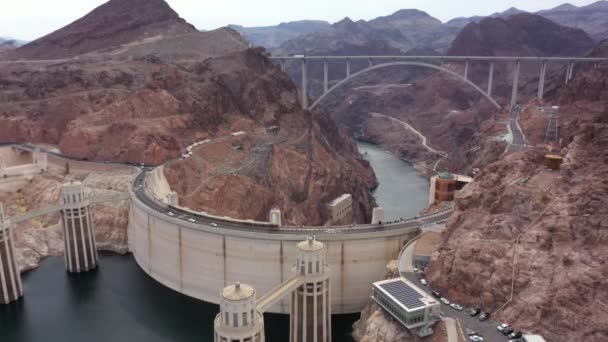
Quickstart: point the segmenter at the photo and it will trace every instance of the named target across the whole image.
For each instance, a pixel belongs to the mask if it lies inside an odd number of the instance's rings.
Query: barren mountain
[[[381,17],[368,21],[360,20],[355,22],[348,18],[334,24],[330,28],[297,37],[284,43],[273,51],[274,55],[297,54],[317,55],[324,54],[344,55],[348,53],[355,54],[366,54],[378,55],[391,51],[402,53],[414,48],[427,47],[438,51],[445,50],[459,31],[458,27],[444,24],[422,11],[412,9],[398,11],[388,16]]]
[[[579,7],[569,4],[565,4],[552,9],[540,11],[536,13],[557,23],[564,26],[573,27],[582,29],[586,32],[594,39],[598,41],[608,38],[608,1],[602,0],[586,6]]]
[[[268,49],[277,47],[287,40],[293,39],[301,35],[323,30],[329,28],[330,24],[326,21],[312,20],[301,20],[303,21],[286,22],[275,26],[253,27],[245,27],[238,25],[229,25],[229,27],[234,29],[240,33],[243,37],[256,46],[262,46]]]
[[[65,27],[25,45],[16,51],[18,57],[26,59],[48,59],[67,58],[143,39],[160,35],[167,36],[192,32],[196,31],[194,27],[181,18],[169,6],[164,0],[112,0],[95,9],[87,15]]]
[[[64,154],[91,160],[158,164],[179,157],[190,144],[198,141],[226,136],[235,131],[251,131],[275,125],[281,126],[281,140],[273,142],[269,153],[262,149],[246,150],[249,163],[246,172],[215,178],[210,187],[191,196],[191,208],[231,214],[236,207],[230,202],[247,203],[251,200],[256,206],[239,208],[238,217],[268,219],[261,214],[272,206],[286,206],[286,221],[299,224],[323,222],[319,209],[328,201],[344,193],[353,193],[355,218],[366,222],[374,201],[369,190],[375,185],[375,178],[368,164],[362,160],[350,141],[339,133],[333,123],[320,113],[313,114],[300,109],[296,88],[286,75],[259,49],[251,49],[235,30],[226,28],[204,33],[190,30],[191,26],[179,19],[167,5],[155,0],[134,8],[135,0],[112,0],[77,22],[38,41],[45,44],[59,33],[69,42],[75,31],[69,27],[96,27],[100,17],[113,19],[106,26],[116,28],[124,21],[120,18],[130,18],[128,22],[143,23],[152,12],[156,18],[168,18],[163,27],[153,25],[151,30],[143,30],[141,25],[126,25],[120,37],[131,37],[134,41],[115,40],[97,35],[91,40],[83,33],[83,41],[95,41],[92,45],[77,44],[78,49],[60,50],[64,52],[85,51],[94,45],[96,50],[73,59],[6,63],[0,70],[0,136],[4,141],[33,142],[57,145]],[[219,158],[216,166],[203,159],[184,170],[175,165],[174,174],[184,171],[192,178],[175,180],[174,186],[181,192],[195,192],[199,184],[187,183],[195,177],[190,170],[221,166],[226,160]],[[231,201],[221,201],[219,189],[233,189]],[[278,173],[271,171],[286,160],[290,166]],[[275,184],[286,185],[268,197]],[[147,11],[151,3],[165,11]],[[105,17],[110,8],[119,17]],[[151,32],[156,36],[142,39],[142,34]],[[187,33],[177,34],[176,28],[186,28]],[[253,192],[237,191],[250,188]]]
[[[451,216],[441,237],[442,242],[433,255],[430,269],[425,273],[432,289],[436,289],[453,302],[489,311],[497,321],[508,322],[518,331],[543,335],[547,341],[567,341],[598,342],[608,340],[608,313],[606,299],[608,295],[608,251],[606,243],[608,239],[608,154],[605,148],[608,144],[608,62],[594,67],[579,67],[571,84],[558,86],[543,105],[560,105],[561,143],[550,153],[542,144],[542,136],[547,124],[546,118],[536,111],[537,100],[529,101],[519,122],[533,147],[520,152],[499,155],[498,160],[489,163],[479,158],[473,162],[483,169],[472,182],[457,194],[455,213]],[[408,331],[371,303],[354,326],[357,341],[393,341],[397,335],[400,341],[408,341]],[[547,171],[542,162],[545,153],[561,154],[565,159],[561,171]],[[604,42],[588,56],[608,57],[608,42]],[[500,117],[495,116],[483,123],[482,127],[493,126]]]
[[[608,318],[606,309],[608,265],[606,243],[608,236],[608,182],[608,155],[604,147],[608,145],[608,73],[605,65],[598,68],[581,69],[568,86],[563,86],[548,99],[550,103],[561,105],[561,147],[554,152],[565,157],[561,171],[549,172],[543,166],[543,156],[547,151],[539,147],[507,156],[485,168],[479,176],[457,196],[455,214],[449,219],[447,231],[442,235],[443,243],[433,257],[429,278],[433,286],[440,289],[452,300],[469,305],[477,305],[496,313],[497,318],[511,323],[520,330],[542,333],[549,341],[604,341],[608,339]],[[546,126],[532,101],[527,108],[521,123],[532,143],[537,143]],[[604,43],[593,54],[608,57],[608,50]]]
[[[514,15],[506,19],[500,18],[487,18],[478,23],[471,23],[464,28],[456,38],[448,51],[448,55],[454,55],[467,56],[471,55],[492,56],[579,56],[589,51],[593,46],[593,42],[583,30],[562,26],[540,16],[523,13]]]

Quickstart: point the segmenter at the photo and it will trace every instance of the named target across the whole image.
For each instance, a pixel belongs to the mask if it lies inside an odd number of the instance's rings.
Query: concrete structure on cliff
[[[68,183],[63,186],[63,199],[62,222],[64,237],[65,255],[66,269],[71,273],[77,273],[84,272],[97,268],[98,258],[95,237],[95,229],[90,210],[89,203],[85,196],[82,183]]]
[[[48,158],[47,153],[43,152],[39,149],[35,149],[32,151],[21,149],[15,145],[6,149],[0,153],[0,178],[29,176],[46,172],[48,165]]]
[[[239,283],[223,288],[219,314],[215,320],[215,342],[243,342],[264,341],[263,313],[282,298],[290,295],[290,342],[331,342],[331,330],[330,268],[325,262],[325,245],[309,236],[306,240],[297,244],[296,263],[292,268],[293,276],[269,292],[255,304],[255,289],[249,286],[244,286]]]
[[[329,223],[330,225],[351,224],[353,220],[352,200],[352,196],[349,194],[344,194],[331,201],[328,205]]]
[[[7,222],[5,218],[2,204],[0,202],[0,304],[7,304],[19,300],[23,295],[23,291],[20,273],[17,267],[14,250],[12,231],[10,227],[10,222]]]
[[[373,283],[372,299],[382,308],[396,319],[409,330],[414,331],[418,336],[423,337],[431,335],[433,332],[432,326],[441,319],[440,314],[440,303],[434,298],[428,295],[407,279],[403,278],[397,278]]]
[[[473,181],[471,177],[453,174],[448,172],[444,172],[440,174],[432,177],[430,181],[429,201],[429,205],[439,204],[443,202],[449,202],[454,200],[455,193],[463,188],[467,184]]]

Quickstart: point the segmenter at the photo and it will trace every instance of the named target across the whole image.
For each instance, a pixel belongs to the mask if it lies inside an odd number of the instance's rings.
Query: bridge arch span
[[[478,86],[463,76],[451,70],[433,64],[413,61],[402,61],[398,62],[394,62],[384,63],[372,66],[355,73],[337,83],[315,101],[309,108],[310,111],[317,106],[329,95],[334,91],[347,83],[351,80],[361,75],[378,69],[395,66],[415,66],[428,68],[440,71],[448,74],[472,87],[489,101],[498,109],[502,109],[502,107],[489,95]]]

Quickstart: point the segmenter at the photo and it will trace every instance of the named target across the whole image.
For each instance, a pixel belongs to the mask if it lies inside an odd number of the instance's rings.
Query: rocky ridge
[[[605,81],[608,77],[606,69],[599,67],[580,71],[570,85],[560,87],[548,101],[561,105],[563,134],[559,148],[554,152],[564,156],[563,168],[557,172],[547,171],[543,165],[543,157],[547,150],[541,147],[505,156],[485,168],[475,181],[457,195],[456,211],[449,220],[447,230],[442,236],[442,244],[433,256],[429,277],[432,286],[440,289],[453,300],[469,305],[479,305],[495,313],[497,317],[525,331],[540,333],[549,340],[603,341],[608,338],[606,307],[603,298],[607,297],[605,280],[608,273],[605,242],[608,235],[608,213],[605,209],[608,198],[608,156],[602,147],[608,145],[608,106]],[[533,144],[545,126],[532,120],[529,115],[520,122]],[[605,46],[600,46],[592,54],[607,56]],[[528,112],[537,104],[532,102]],[[584,324],[576,317],[584,317]]]
[[[111,27],[124,29],[124,39],[140,39],[126,43],[113,39],[114,32],[101,30],[94,38],[95,51],[64,60],[6,63],[0,71],[0,136],[6,141],[43,143],[57,145],[64,154],[88,160],[153,164],[157,165],[180,157],[187,147],[195,142],[225,136],[240,130],[250,131],[281,124],[281,131],[286,140],[299,142],[285,149],[280,148],[288,145],[276,145],[274,154],[292,161],[288,172],[305,172],[296,174],[271,172],[278,160],[260,160],[254,169],[256,177],[255,195],[263,196],[274,183],[291,182],[277,198],[264,197],[263,206],[290,204],[286,219],[301,224],[309,217],[314,224],[323,222],[318,210],[329,197],[349,193],[356,196],[355,216],[361,222],[368,220],[374,202],[369,189],[375,186],[375,178],[368,164],[363,162],[349,139],[340,133],[326,115],[301,110],[297,89],[289,79],[267,56],[262,48],[248,49],[249,44],[234,30],[227,28],[206,32],[192,31],[164,1],[111,0],[78,21],[42,39],[38,42],[69,41],[74,37],[90,37],[88,30],[109,19],[117,23]],[[191,209],[201,209],[231,214],[235,208],[216,191],[207,191],[194,196]],[[237,189],[250,187],[250,178],[227,178],[221,183],[214,183],[218,188]],[[258,208],[251,207],[238,214],[244,217],[266,219]],[[242,203],[247,202],[248,193],[234,192],[240,196],[232,198]],[[89,49],[77,44],[67,55]],[[165,24],[148,29],[147,20]],[[187,182],[177,185],[182,191],[190,192]],[[142,40],[142,32],[155,35]],[[176,26],[187,31],[174,30]]]

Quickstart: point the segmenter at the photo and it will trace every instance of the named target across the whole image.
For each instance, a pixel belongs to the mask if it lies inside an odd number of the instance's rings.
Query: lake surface
[[[156,282],[141,270],[131,256],[122,256],[110,253],[100,253],[100,267],[96,271],[80,275],[66,274],[63,257],[54,257],[44,260],[39,268],[23,275],[25,296],[20,302],[9,305],[0,305],[0,342],[113,342],[130,341],[163,342],[171,341],[213,342],[213,321],[219,306],[196,300],[173,291]],[[373,166],[380,184],[375,194],[378,203],[385,208],[387,220],[415,216],[427,204],[428,183],[416,173],[412,166],[373,145],[359,143],[359,148]],[[265,318],[266,330],[266,340],[270,342],[288,342],[289,316],[268,314]],[[353,341],[350,337],[352,324],[358,319],[358,315],[333,316],[333,342]]]

